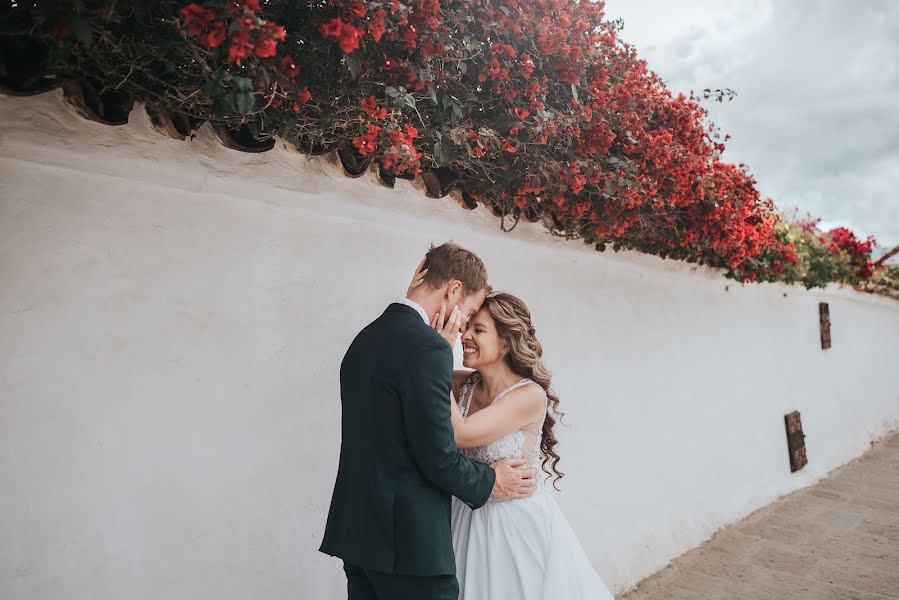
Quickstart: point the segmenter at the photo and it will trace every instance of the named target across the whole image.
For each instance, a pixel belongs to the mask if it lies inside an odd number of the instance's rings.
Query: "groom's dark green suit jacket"
[[[450,420],[450,394],[453,362],[451,346],[412,308],[396,302],[355,337],[341,364],[342,439],[339,466],[321,551],[358,567],[389,574],[427,576],[456,574],[451,535],[451,496],[456,496],[474,509],[488,501],[496,475],[490,467],[468,460],[457,450]]]

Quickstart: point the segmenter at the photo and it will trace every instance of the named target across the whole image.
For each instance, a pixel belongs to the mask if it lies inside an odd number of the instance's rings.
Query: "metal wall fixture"
[[[799,470],[807,464],[807,458],[806,449],[804,441],[805,436],[802,430],[800,414],[797,410],[785,415],[785,421],[790,464],[791,473]]]
[[[821,302],[823,303],[819,303],[819,313],[820,333],[821,345],[822,349],[829,349],[831,346],[831,326],[828,303]]]

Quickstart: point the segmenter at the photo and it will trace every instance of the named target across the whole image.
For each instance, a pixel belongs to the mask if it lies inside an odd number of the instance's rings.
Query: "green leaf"
[[[225,116],[232,113],[235,109],[234,102],[234,96],[233,91],[216,97],[213,102],[212,111],[218,116]]]
[[[439,141],[434,144],[433,153],[435,165],[439,167],[444,166],[448,162],[445,149],[444,148],[442,142]]]
[[[464,61],[460,61],[458,64],[458,68],[459,72],[463,75],[467,73],[467,65]]]
[[[393,86],[386,86],[385,91],[386,95],[390,97],[395,98],[400,94],[399,89]]]
[[[571,86],[571,90],[574,100],[580,104],[576,85],[572,83]]]
[[[351,75],[352,79],[355,80],[358,78],[361,68],[361,62],[358,51],[353,53],[345,55],[345,59],[346,63]]]
[[[238,90],[242,92],[248,92],[252,90],[252,82],[250,78],[244,77],[235,77],[234,80]]]
[[[255,103],[255,97],[250,92],[241,92],[235,96],[236,107],[239,112],[245,114],[253,111]]]
[[[410,94],[406,94],[404,97],[405,102],[407,106],[414,109],[416,106],[416,102],[414,97]]]

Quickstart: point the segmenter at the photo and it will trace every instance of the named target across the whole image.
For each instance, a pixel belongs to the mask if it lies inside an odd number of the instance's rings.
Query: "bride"
[[[462,338],[464,366],[474,371],[454,371],[451,416],[457,446],[471,459],[488,464],[503,458],[524,458],[534,469],[540,463],[548,476],[555,475],[554,485],[564,475],[556,468],[560,458],[554,449],[557,441],[553,432],[560,401],[550,388],[550,376],[542,362],[542,347],[537,338],[529,310],[519,298],[506,292],[489,293],[479,311],[471,319]],[[601,579],[596,573],[550,491],[541,485],[530,498],[511,500],[492,498],[477,511],[452,498],[452,533],[461,600],[615,600]],[[437,315],[432,325],[454,346],[462,322],[457,310],[443,323],[444,315]]]

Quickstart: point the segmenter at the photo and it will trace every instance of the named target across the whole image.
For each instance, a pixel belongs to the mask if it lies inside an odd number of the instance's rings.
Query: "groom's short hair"
[[[436,289],[450,280],[457,280],[461,281],[466,294],[476,293],[488,287],[487,272],[482,260],[475,254],[451,242],[447,242],[438,246],[431,246],[425,258],[424,268],[428,269],[423,282]]]

